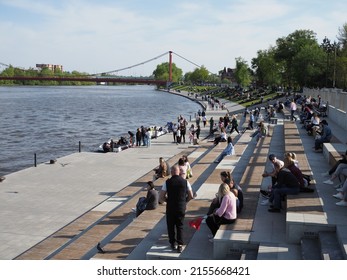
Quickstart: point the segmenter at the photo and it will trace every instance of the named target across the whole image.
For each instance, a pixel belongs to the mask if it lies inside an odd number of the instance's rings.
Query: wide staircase
[[[156,210],[144,211],[137,219],[132,211],[140,197],[145,195],[146,182],[152,179],[153,172],[149,172],[137,180],[61,229],[14,259],[46,260],[51,259],[59,260],[118,259],[271,259],[289,258],[294,259],[346,259],[346,240],[337,234],[336,227],[327,221],[318,192],[300,194],[296,196],[288,196],[284,202],[281,214],[264,212],[264,206],[260,205],[259,189],[267,189],[268,182],[261,175],[269,165],[267,158],[269,153],[275,153],[280,159],[285,151],[295,152],[298,156],[301,168],[305,174],[313,174],[307,159],[297,124],[289,121],[282,114],[272,124],[268,123],[268,135],[258,141],[252,136],[254,131],[247,130],[241,135],[232,134],[237,154],[225,158],[218,164],[214,162],[227,143],[221,143],[215,146],[208,138],[197,146],[190,146],[169,160],[170,165],[174,165],[183,154],[187,155],[191,162],[194,176],[189,180],[197,197],[188,203],[184,228],[186,246],[181,253],[171,250],[168,240],[165,215],[165,205],[160,205]],[[224,170],[229,170],[243,189],[244,197],[244,207],[235,224],[221,226],[211,244],[206,235],[210,232],[204,223],[199,230],[190,227],[189,222],[195,218],[204,216],[220,184],[220,172]],[[270,235],[281,231],[285,241],[278,241]],[[282,248],[289,248],[300,252],[293,254],[281,254]],[[158,190],[167,178],[154,181]],[[98,242],[104,252],[100,252],[97,247]],[[240,126],[246,120],[241,117]],[[277,231],[276,227],[283,227]]]

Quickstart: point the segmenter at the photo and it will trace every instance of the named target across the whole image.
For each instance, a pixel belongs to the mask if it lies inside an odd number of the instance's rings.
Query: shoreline
[[[4,242],[0,243],[0,259],[12,259],[76,219],[85,213],[91,211],[108,211],[121,202],[123,198],[117,197],[117,193],[124,188],[151,171],[158,166],[158,160],[160,156],[168,159],[189,148],[189,143],[177,145],[173,143],[172,133],[168,133],[152,141],[151,148],[141,147],[128,149],[118,153],[98,153],[88,152],[74,153],[60,158],[53,164],[46,162],[6,175],[6,180],[0,183],[0,198],[3,202],[0,206],[1,215],[0,220],[3,226],[0,232],[0,239]],[[209,128],[207,127],[201,130],[201,139],[209,133]],[[226,110],[210,112],[214,115],[224,115]]]
[[[80,150],[87,152],[96,152],[103,143],[111,138],[117,141],[121,136],[128,135],[128,129],[136,134],[136,129],[142,125],[149,127],[155,125],[164,127],[169,121],[174,121],[181,110],[180,106],[183,102],[187,105],[182,108],[184,116],[189,120],[189,115],[193,116],[200,106],[195,103],[188,103],[177,97],[170,96],[166,93],[159,95],[152,86],[129,86],[125,87],[96,87],[85,89],[81,87],[56,88],[40,87],[40,89],[28,88],[4,89],[0,91],[0,99],[3,105],[0,109],[6,117],[1,125],[4,134],[1,138],[5,149],[1,152],[0,167],[0,176],[7,176],[12,173],[35,166],[35,153],[38,164],[74,153]],[[166,108],[167,101],[173,102],[174,108]],[[57,108],[49,107],[53,104],[50,100],[58,102]],[[20,101],[23,95],[25,101],[17,102],[17,97]],[[138,115],[132,113],[130,108],[134,108],[134,113],[139,112]],[[152,109],[160,111],[153,115]],[[11,119],[15,119],[16,124],[11,124]],[[34,110],[39,103],[41,109]],[[117,110],[117,105],[121,103],[122,107]],[[67,101],[73,105],[63,105]],[[80,108],[75,110],[73,106],[77,106]],[[88,110],[83,110],[84,105]],[[108,116],[112,116],[110,120]]]

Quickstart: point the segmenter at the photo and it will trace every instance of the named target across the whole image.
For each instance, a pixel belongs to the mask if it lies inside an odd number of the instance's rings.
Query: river
[[[78,152],[80,141],[82,151],[95,152],[98,146],[110,138],[116,138],[127,133],[128,129],[135,132],[138,127],[155,125],[164,126],[168,122],[177,120],[177,117],[181,114],[188,119],[198,111],[200,105],[183,97],[156,90],[153,86],[145,86],[94,86],[20,87],[0,87],[0,175],[5,175],[34,165],[34,155],[36,154],[38,163],[46,162],[52,159]]]

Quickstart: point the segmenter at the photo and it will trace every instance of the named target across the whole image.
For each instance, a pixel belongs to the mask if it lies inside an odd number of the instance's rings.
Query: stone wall
[[[328,117],[341,127],[347,130],[347,92],[344,92],[340,89],[330,89],[326,88],[320,89],[316,89],[304,88],[303,93],[306,96],[311,96],[317,99],[320,94],[322,102],[323,102],[328,104]]]

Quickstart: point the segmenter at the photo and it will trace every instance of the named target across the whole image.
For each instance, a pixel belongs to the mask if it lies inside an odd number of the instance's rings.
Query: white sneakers
[[[321,174],[321,175],[325,177],[330,176],[329,172],[325,172]]]
[[[341,200],[345,197],[342,195],[343,194],[339,192],[339,193],[333,195],[333,197],[338,198],[336,199],[341,199]]]
[[[332,185],[335,183],[331,180],[329,179],[325,181],[322,183]]]
[[[347,207],[347,201],[341,200],[341,201],[336,203],[337,206],[343,206]]]

